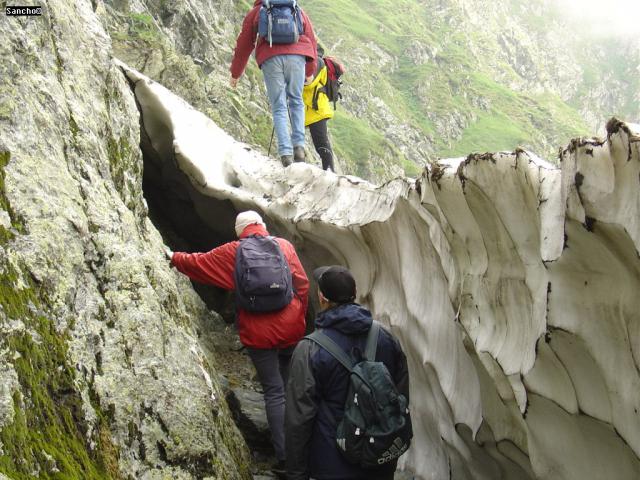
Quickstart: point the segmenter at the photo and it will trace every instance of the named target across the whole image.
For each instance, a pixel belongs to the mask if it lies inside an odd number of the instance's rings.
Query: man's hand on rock
[[[230,82],[230,86],[235,89],[237,87],[238,81],[239,79],[231,77]]]
[[[167,247],[165,247],[164,250],[165,255],[168,260],[171,261],[173,256],[174,252]]]

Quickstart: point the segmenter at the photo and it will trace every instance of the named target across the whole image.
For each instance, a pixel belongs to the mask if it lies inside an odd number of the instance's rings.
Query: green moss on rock
[[[11,207],[11,205],[6,195],[5,184],[5,169],[11,158],[10,152],[6,151],[0,151],[0,210],[6,211],[9,215],[11,222],[14,231],[23,232],[24,230],[24,226],[22,222],[15,213]],[[14,233],[6,228],[0,225],[0,246],[14,237]]]
[[[13,114],[15,108],[14,91],[11,85],[0,85],[0,119],[5,120],[10,119]]]
[[[149,46],[155,46],[159,44],[161,36],[152,16],[146,13],[129,12],[126,22],[126,29],[112,31],[111,34],[116,40],[123,41],[141,41],[145,43]]]
[[[26,328],[11,333],[2,339],[3,348],[8,348],[14,359],[13,365],[18,377],[21,390],[13,395],[14,411],[14,421],[0,432],[3,449],[0,459],[0,470],[15,480],[26,480],[36,477],[44,479],[95,479],[120,478],[117,469],[117,452],[111,444],[109,430],[103,422],[98,425],[97,433],[89,434],[91,428],[84,415],[81,397],[77,390],[76,372],[68,362],[67,353],[67,333],[57,333],[53,321],[45,314],[47,302],[45,293],[30,278],[22,278],[20,273],[4,259],[0,272],[0,304],[4,313],[8,318],[20,320]],[[91,450],[90,442],[97,446]],[[20,287],[26,281],[26,287]]]
[[[77,123],[75,120],[74,116],[70,113],[69,120],[69,126],[71,133],[74,147],[77,147],[78,143],[78,138],[79,128]]]
[[[117,139],[113,137],[110,137],[107,142],[108,158],[109,160],[110,172],[117,190],[122,194],[126,186],[125,183],[125,173],[131,166],[130,155],[131,157],[131,148],[127,139],[123,138]]]

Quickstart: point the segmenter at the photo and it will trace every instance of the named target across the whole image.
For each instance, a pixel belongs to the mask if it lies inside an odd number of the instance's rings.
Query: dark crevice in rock
[[[167,462],[168,459],[167,454],[166,448],[164,442],[160,441],[157,441],[156,444],[159,456],[159,457],[163,462]]]
[[[143,194],[148,207],[149,218],[162,236],[165,242],[173,251],[200,252],[207,251],[233,239],[233,231],[228,227],[234,224],[228,220],[236,215],[230,202],[218,202],[222,205],[206,213],[211,216],[211,222],[203,222],[197,212],[196,201],[192,196],[198,196],[186,175],[179,170],[174,157],[168,161],[154,146],[146,130],[143,117],[143,110],[135,94],[136,82],[124,75],[133,92],[137,107],[140,113],[140,145],[143,155]],[[227,311],[224,305],[229,305],[228,295],[222,290],[192,282],[195,290],[209,308],[218,311]],[[165,150],[171,150],[166,143],[171,142],[172,136],[168,129],[163,132]]]
[[[250,390],[238,388],[228,389],[226,399],[234,419],[242,433],[248,445],[253,452],[259,452],[265,455],[273,455],[274,453],[270,438],[270,431],[268,426],[263,397],[260,393]]]
[[[96,371],[98,375],[103,375],[102,362],[102,352],[100,352],[102,351],[96,352],[95,357],[96,367]]]
[[[137,433],[137,437],[139,449],[138,451],[139,455],[139,458],[143,461],[145,461],[147,457],[146,456],[146,447],[144,441],[142,437],[142,433],[138,430]]]
[[[585,219],[584,226],[587,231],[592,232],[593,232],[595,227],[596,221],[596,219],[592,217],[586,216]]]
[[[142,124],[141,127],[141,146],[144,164],[143,177],[143,193],[148,206],[150,220],[162,235],[165,243],[174,251],[205,252],[234,239],[233,225],[236,211],[231,202],[217,200],[205,197],[193,188],[187,176],[178,169],[174,159],[170,162],[164,160],[154,147]],[[208,308],[222,313],[227,321],[233,321],[233,307],[228,294],[224,290],[192,282],[194,288]]]

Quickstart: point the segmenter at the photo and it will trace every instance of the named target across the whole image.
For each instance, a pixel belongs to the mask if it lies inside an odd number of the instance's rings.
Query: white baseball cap
[[[235,230],[238,237],[239,237],[247,226],[254,224],[259,224],[266,228],[266,226],[261,216],[255,211],[250,210],[239,213],[236,218],[235,225]]]

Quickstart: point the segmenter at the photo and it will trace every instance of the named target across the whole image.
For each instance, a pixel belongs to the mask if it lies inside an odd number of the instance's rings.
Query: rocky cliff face
[[[220,321],[215,314],[209,313],[188,282],[171,272],[163,255],[163,240],[149,220],[142,192],[142,162],[138,110],[128,82],[112,61],[111,41],[100,20],[95,2],[55,2],[48,2],[41,18],[3,18],[0,71],[0,223],[0,470],[14,479],[41,478],[249,478],[247,450],[229,415],[217,379],[216,366],[199,345],[195,326]]]
[[[359,298],[400,338],[409,358],[415,439],[401,466],[422,479],[536,479],[561,480],[608,477],[632,480],[640,474],[639,362],[637,289],[640,285],[640,127],[610,120],[607,140],[576,140],[563,150],[559,168],[526,151],[469,156],[465,159],[441,161],[425,171],[417,181],[397,180],[378,188],[360,179],[324,173],[317,168],[299,163],[285,169],[245,145],[237,143],[211,121],[158,84],[123,65],[134,86],[150,146],[144,149],[147,161],[163,174],[165,188],[199,214],[201,227],[221,231],[219,217],[248,207],[262,211],[271,231],[293,240],[307,269],[330,263],[347,264],[357,278]],[[180,217],[167,212],[165,221],[179,229]]]

